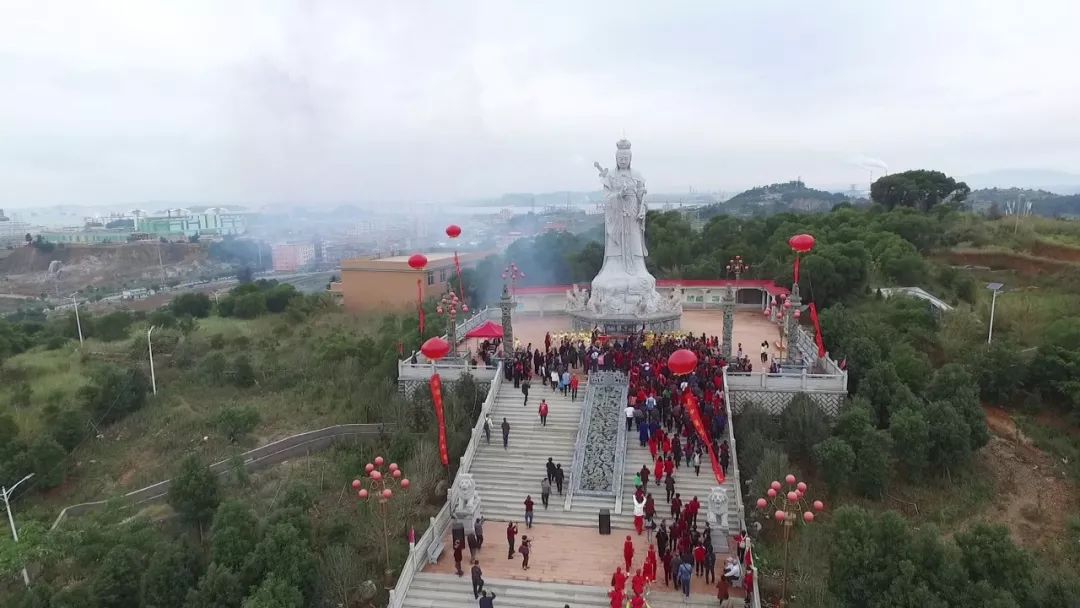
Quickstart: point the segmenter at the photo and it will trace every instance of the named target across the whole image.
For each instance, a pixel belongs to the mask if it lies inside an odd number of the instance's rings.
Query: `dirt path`
[[[1063,537],[1067,519],[1071,515],[1079,497],[1076,489],[1060,466],[1052,457],[1036,447],[1018,428],[1009,414],[1000,408],[984,405],[988,425],[992,433],[989,444],[981,453],[993,475],[997,492],[994,507],[986,515],[990,521],[1006,525],[1017,543],[1031,550],[1059,543]]]

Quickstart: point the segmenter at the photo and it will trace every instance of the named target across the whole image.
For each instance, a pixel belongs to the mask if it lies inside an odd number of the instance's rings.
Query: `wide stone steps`
[[[567,605],[577,608],[608,608],[610,604],[605,587],[508,579],[485,578],[485,590],[496,594],[494,605],[500,608],[562,608]],[[473,598],[470,576],[459,577],[450,574],[418,573],[409,588],[402,604],[407,608],[475,608],[479,602]],[[647,595],[648,604],[654,608],[699,607],[714,607],[718,604],[714,596],[693,593],[688,600],[684,600],[682,594],[654,591]]]

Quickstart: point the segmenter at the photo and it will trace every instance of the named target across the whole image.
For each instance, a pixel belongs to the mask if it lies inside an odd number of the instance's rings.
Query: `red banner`
[[[797,252],[794,264],[794,283],[798,284],[800,273],[800,256]]]
[[[685,395],[684,402],[692,424],[699,438],[706,447],[713,469],[718,484],[723,484],[725,477],[724,472],[712,447],[712,442],[710,441],[703,422],[697,398],[688,390]]]
[[[434,404],[438,428],[438,434],[440,458],[444,467],[448,466],[449,462],[446,431],[442,392],[441,379],[438,373],[434,373],[431,377],[430,382],[430,386]]]
[[[809,303],[809,309],[815,330],[815,339],[818,350],[818,357],[821,358],[825,357],[826,353],[823,337],[819,321],[818,313],[814,302]]]

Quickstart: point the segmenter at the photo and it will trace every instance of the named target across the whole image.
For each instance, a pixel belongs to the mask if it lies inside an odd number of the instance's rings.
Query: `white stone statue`
[[[668,311],[682,313],[683,299],[681,288],[680,286],[675,286],[670,291],[663,303],[663,308]]]
[[[481,501],[471,474],[465,473],[459,473],[456,478],[451,493],[451,515],[453,520],[463,525],[466,534],[473,534],[475,520],[480,517]]]
[[[617,142],[616,167],[613,171],[594,163],[602,180],[605,199],[605,253],[602,268],[592,283],[592,295],[589,308],[600,314],[643,316],[661,311],[660,297],[655,288],[656,281],[646,268],[645,222],[647,207],[644,198],[647,192],[643,178],[631,169],[631,143],[625,139]]]
[[[583,310],[586,308],[588,301],[588,293],[576,284],[566,291],[567,303],[567,311],[578,311]]]
[[[722,487],[713,487],[710,492],[708,499],[708,506],[707,521],[710,526],[724,530],[728,527],[728,498],[726,489]]]

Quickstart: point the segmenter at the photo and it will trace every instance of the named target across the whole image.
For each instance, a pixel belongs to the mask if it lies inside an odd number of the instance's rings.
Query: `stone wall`
[[[801,392],[733,390],[728,390],[731,400],[731,407],[734,415],[741,414],[747,404],[754,403],[762,407],[771,414],[777,416],[783,412],[794,397]],[[819,406],[824,414],[830,417],[834,417],[838,415],[846,397],[846,393],[832,392],[806,392],[813,402]]]
[[[572,471],[573,493],[589,496],[615,497],[621,494],[623,460],[625,456],[625,427],[622,423],[628,388],[626,376],[620,372],[601,371],[589,375],[589,382],[575,449],[574,463]]]

